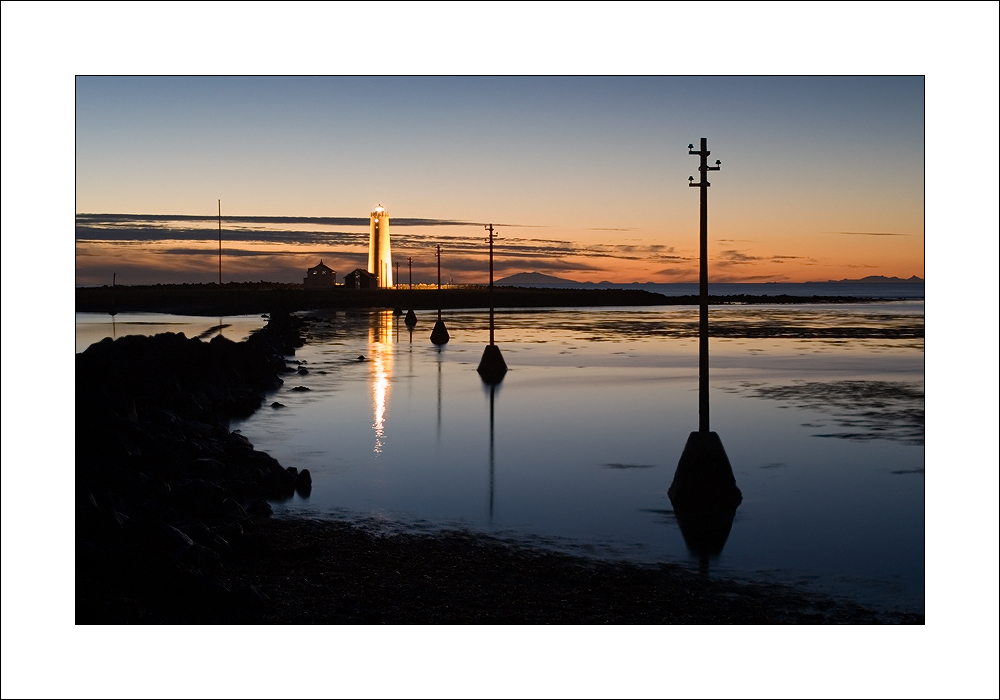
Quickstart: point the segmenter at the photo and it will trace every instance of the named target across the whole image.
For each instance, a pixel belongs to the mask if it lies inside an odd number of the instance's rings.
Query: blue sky
[[[697,207],[685,179],[697,169],[685,146],[705,135],[724,169],[713,176],[712,231],[721,261],[740,261],[733,278],[801,281],[851,276],[852,269],[897,276],[922,275],[924,78],[908,77],[83,77],[77,79],[77,213],[211,214],[220,198],[226,214],[267,216],[363,216],[379,202],[395,217],[442,218],[519,226],[518,235],[586,246],[610,242],[693,252]],[[652,259],[645,265],[607,263],[584,278],[636,281],[681,279],[688,267],[665,268]],[[855,240],[847,251],[835,232],[893,233],[893,240]]]

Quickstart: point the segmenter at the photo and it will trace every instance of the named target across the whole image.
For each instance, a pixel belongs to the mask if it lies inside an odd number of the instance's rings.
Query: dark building
[[[336,272],[324,264],[321,260],[318,265],[307,270],[307,275],[304,279],[304,286],[306,290],[315,289],[332,289],[336,282]]]
[[[378,279],[377,275],[370,273],[363,269],[358,268],[344,277],[344,284],[345,288],[354,289],[373,289],[378,287]]]

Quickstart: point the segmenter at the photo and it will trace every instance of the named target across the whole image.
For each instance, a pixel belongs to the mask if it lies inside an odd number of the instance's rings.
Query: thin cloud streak
[[[154,215],[141,216],[110,214],[93,215],[85,214],[77,217],[76,238],[78,243],[132,245],[136,243],[216,241],[219,236],[216,217]],[[264,223],[280,224],[285,222],[330,225],[360,222],[367,228],[368,219],[301,217],[238,217],[228,220],[223,216],[222,244],[249,243],[282,244],[292,246],[327,246],[341,248],[367,248],[368,230],[352,232],[339,230],[317,231],[264,227]],[[501,238],[498,242],[507,257],[550,258],[606,258],[611,260],[677,262],[691,259],[673,254],[674,248],[666,245],[602,244],[581,245],[559,239]],[[439,244],[450,252],[480,255],[485,251],[481,235],[420,235],[403,230],[393,234],[393,248],[398,249],[429,249]],[[444,225],[466,226],[470,223],[443,219],[392,219],[392,226],[396,227],[400,221],[417,222],[403,225]],[[233,220],[258,224],[254,226],[233,226]],[[287,254],[296,254],[300,251],[290,250]],[[207,224],[201,227],[194,225],[200,222]],[[600,269],[588,265],[585,269]]]
[[[836,231],[823,231],[819,233],[829,234],[848,235],[877,236],[909,236],[913,234],[877,232],[858,232]]]

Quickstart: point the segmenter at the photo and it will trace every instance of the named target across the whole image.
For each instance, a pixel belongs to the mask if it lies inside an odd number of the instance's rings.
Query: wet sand
[[[676,565],[645,566],[594,560],[531,548],[465,532],[452,532],[435,536],[411,535],[376,536],[344,523],[270,519],[260,525],[274,548],[265,555],[233,566],[231,576],[241,585],[255,587],[268,597],[255,611],[257,621],[275,623],[456,624],[923,624],[923,615],[881,612],[851,603],[807,594],[779,585],[714,580]]]

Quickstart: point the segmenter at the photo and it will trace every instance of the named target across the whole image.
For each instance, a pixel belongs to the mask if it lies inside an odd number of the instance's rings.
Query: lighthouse
[[[370,214],[370,241],[367,271],[376,276],[378,281],[377,286],[381,288],[393,286],[393,272],[391,255],[389,225],[389,215],[382,206],[378,205]]]

